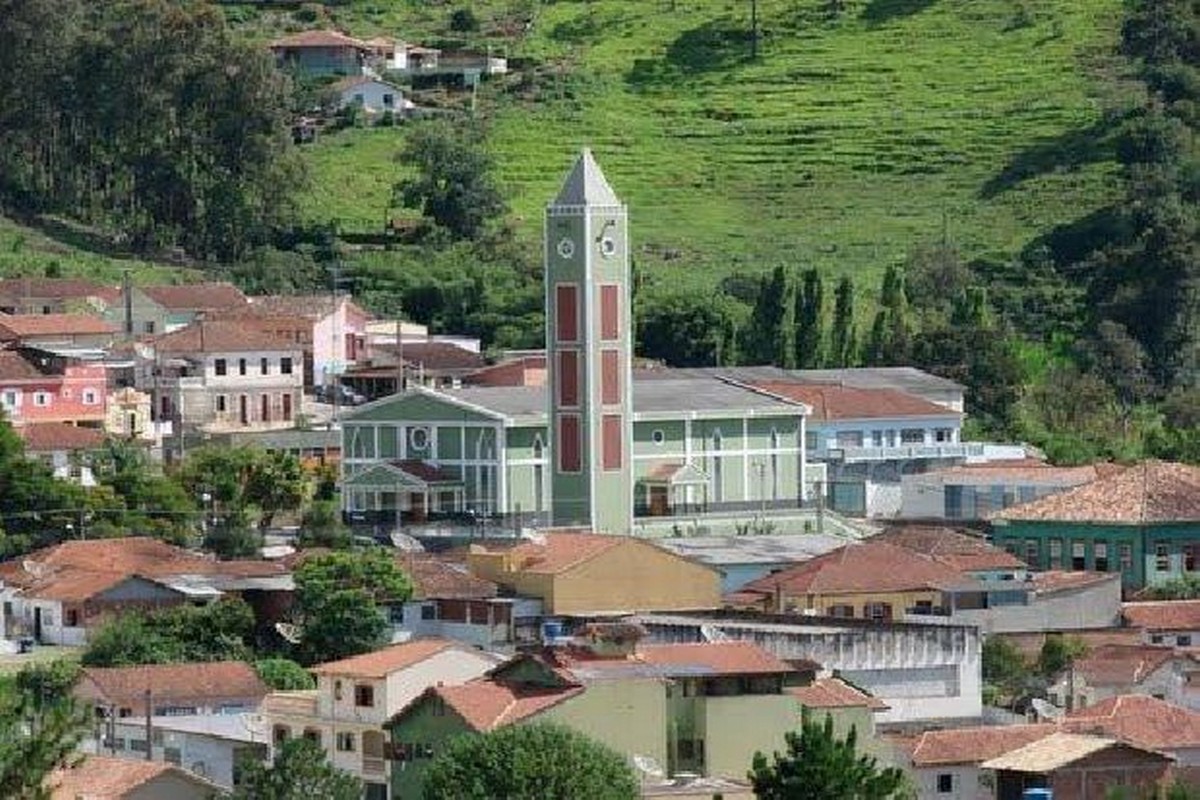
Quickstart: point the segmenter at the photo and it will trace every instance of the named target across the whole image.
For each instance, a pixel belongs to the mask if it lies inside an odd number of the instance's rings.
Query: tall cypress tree
[[[827,363],[833,367],[848,367],[855,366],[857,362],[857,334],[855,322],[854,299],[854,286],[848,277],[843,277],[836,288],[834,316],[830,339],[830,353]]]
[[[880,305],[872,326],[864,356],[867,363],[873,365],[896,365],[906,363],[911,353],[911,334],[908,317],[908,307],[902,272],[894,265],[890,265],[885,273],[881,288]]]
[[[799,368],[818,368],[825,363],[825,322],[823,278],[817,269],[813,268],[805,271],[802,276],[802,284],[797,294],[796,328],[796,363]]]
[[[780,306],[780,315],[777,328],[773,363],[784,369],[795,369],[797,365],[796,353],[797,347],[797,303],[798,293],[795,281],[791,273],[780,267],[776,270],[774,285],[782,275]]]
[[[794,363],[795,338],[794,307],[794,285],[785,269],[781,266],[775,268],[770,277],[765,277],[761,280],[759,293],[746,334],[746,356],[750,362],[783,366]]]

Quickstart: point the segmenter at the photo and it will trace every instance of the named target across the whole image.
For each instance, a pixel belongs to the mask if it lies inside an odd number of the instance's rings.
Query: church
[[[823,465],[810,464],[806,455],[806,418],[811,409],[800,401],[727,376],[694,371],[634,372],[628,211],[586,148],[578,157],[545,213],[544,252],[547,375],[544,386],[497,386],[439,390],[416,387],[357,408],[344,419],[342,429],[342,500],[345,511],[402,527],[441,517],[464,515],[513,520],[513,526],[574,528],[621,535],[644,531],[646,520],[800,507],[824,478]]]

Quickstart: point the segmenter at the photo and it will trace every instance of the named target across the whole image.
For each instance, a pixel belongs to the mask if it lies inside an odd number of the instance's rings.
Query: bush
[[[315,688],[315,682],[311,674],[300,665],[292,660],[284,658],[270,658],[257,661],[254,666],[260,678],[272,689],[278,691],[285,691],[306,690]]]
[[[478,30],[479,26],[479,22],[477,17],[471,8],[467,7],[455,9],[450,15],[449,26],[452,31],[459,32],[473,32]]]

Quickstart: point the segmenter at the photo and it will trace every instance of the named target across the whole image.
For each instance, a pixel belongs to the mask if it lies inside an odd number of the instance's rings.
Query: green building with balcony
[[[1200,467],[1157,461],[1146,461],[1078,487],[1003,510],[992,517],[993,542],[1026,561],[1033,569],[1120,572],[1125,590],[1135,591],[1200,571]]]

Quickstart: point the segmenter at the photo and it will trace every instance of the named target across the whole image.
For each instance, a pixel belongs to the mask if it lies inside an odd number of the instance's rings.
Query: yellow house
[[[540,598],[547,614],[621,614],[641,612],[715,609],[721,607],[720,574],[713,569],[664,550],[645,540],[629,537],[576,533],[551,533],[502,549],[487,549],[474,545],[467,557],[471,572],[521,595]]]
[[[974,578],[923,554],[884,542],[867,540],[850,544],[826,554],[752,581],[736,594],[736,604],[773,612],[786,612],[835,617],[854,617],[886,621],[912,613],[929,614],[954,608],[956,595],[962,595],[962,602],[977,602],[981,587]]]

